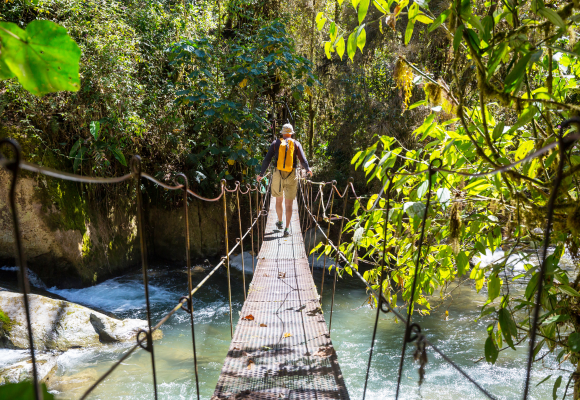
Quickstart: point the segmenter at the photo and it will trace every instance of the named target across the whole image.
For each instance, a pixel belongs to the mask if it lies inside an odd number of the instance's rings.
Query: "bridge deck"
[[[244,305],[212,400],[221,399],[292,399],[349,399],[342,375],[324,317],[320,311],[319,297],[310,270],[301,234],[297,203],[294,202],[290,237],[283,238],[283,232],[275,227],[276,218],[274,198],[272,199],[267,221],[264,242],[260,251],[254,276]]]

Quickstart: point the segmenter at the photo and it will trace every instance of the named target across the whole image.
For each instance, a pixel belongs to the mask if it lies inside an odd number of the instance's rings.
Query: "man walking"
[[[273,197],[276,199],[276,211],[278,219],[276,225],[278,229],[282,229],[283,225],[282,219],[283,211],[282,207],[283,199],[285,197],[286,222],[284,232],[285,237],[289,235],[289,227],[292,215],[292,207],[297,191],[297,179],[296,172],[297,160],[299,160],[302,166],[311,177],[312,173],[305,157],[303,149],[299,142],[291,138],[294,132],[292,125],[288,123],[282,127],[282,139],[278,139],[272,143],[266,156],[262,164],[261,172],[257,177],[258,182],[262,179],[273,157],[275,156],[276,169],[273,175],[271,187]]]

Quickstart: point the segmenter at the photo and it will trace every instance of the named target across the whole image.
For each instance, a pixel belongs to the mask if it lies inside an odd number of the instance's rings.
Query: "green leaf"
[[[525,296],[527,300],[530,300],[536,291],[537,289],[539,278],[540,277],[539,273],[535,273],[529,281],[525,291]]]
[[[370,4],[370,0],[360,0],[359,6],[358,9],[358,19],[359,25],[360,25],[366,16]]]
[[[535,144],[534,140],[529,140],[519,144],[519,146],[515,154],[514,158],[518,161],[522,159],[534,148]]]
[[[15,75],[9,68],[0,56],[0,80],[3,80],[15,77]]]
[[[405,45],[408,45],[412,37],[412,33],[413,34],[415,20],[413,19],[409,19],[407,25],[405,32]]]
[[[355,35],[355,32],[354,32],[350,34],[350,35],[347,42],[347,51],[348,55],[352,62],[354,62],[353,58],[354,58],[356,51],[356,41],[357,39]]]
[[[422,199],[422,198],[427,191],[428,190],[429,182],[430,181],[426,180],[422,182],[417,189],[417,195],[418,199]]]
[[[317,23],[317,28],[320,32],[322,30],[327,20],[326,18],[321,18]]]
[[[539,14],[547,19],[554,25],[560,28],[561,30],[566,31],[566,25],[564,21],[562,19],[559,14],[557,14],[554,10],[546,8],[542,8],[538,10],[538,14]]]
[[[574,332],[569,335],[568,340],[568,345],[571,351],[578,353],[580,353],[580,333]]]
[[[488,80],[495,72],[500,63],[504,57],[507,53],[509,49],[507,43],[503,42],[494,48],[490,58],[489,59],[487,69],[488,76]]]
[[[357,42],[357,46],[360,50],[362,54],[363,50],[363,49],[366,43],[366,32],[364,28],[362,28],[362,29],[358,35],[356,40]]]
[[[7,22],[0,22],[0,40],[2,44],[1,60],[16,77],[25,89],[38,96],[57,91],[78,91],[80,87],[79,64],[81,52],[78,46],[68,35],[66,29],[53,22],[44,20],[34,20],[27,25],[26,30],[22,30],[16,24]],[[5,72],[1,75],[6,76]]]
[[[547,376],[543,379],[543,380],[539,382],[536,386],[537,387],[549,379],[552,375],[551,374]]]
[[[522,80],[527,66],[530,59],[533,53],[529,53],[520,58],[520,59],[507,76],[504,81],[504,92],[509,93],[513,91],[516,87],[518,82]]]
[[[569,286],[564,284],[561,284],[559,287],[560,290],[570,296],[576,297],[580,297],[580,292],[579,294],[576,290]]]
[[[493,131],[492,136],[493,140],[496,140],[500,138],[503,133],[505,125],[506,124],[502,121],[496,125]]]
[[[78,151],[81,144],[81,139],[79,138],[76,143],[75,143],[71,149],[70,154],[69,152],[69,157],[74,157]]]
[[[360,0],[351,0],[351,3],[354,9],[357,10],[357,6],[358,6]]]
[[[122,152],[118,149],[112,146],[109,146],[109,150],[113,153],[114,157],[124,166],[127,166],[127,164],[124,156]]]
[[[428,101],[426,100],[421,100],[414,103],[410,106],[409,105],[408,110],[411,110],[422,105],[427,105],[428,103]]]
[[[0,399],[26,400],[32,400],[36,399],[34,388],[32,382],[27,380],[22,382],[16,383],[7,383],[0,386]],[[44,383],[40,384],[40,385],[44,400],[54,400],[54,396],[48,392]]]
[[[333,42],[335,41],[337,36],[337,32],[336,23],[334,22],[332,22],[330,26],[329,33],[330,34],[331,42]]]
[[[324,43],[324,47],[325,53],[328,59],[332,58],[331,57],[331,54],[332,46],[331,42],[328,41]]]
[[[513,343],[512,336],[515,337],[517,336],[517,328],[509,312],[506,308],[501,308],[498,313],[498,317],[501,330],[506,342],[511,348],[515,350]]]
[[[383,13],[384,15],[388,13],[389,13],[389,4],[384,0],[373,0],[373,3],[377,9]]]
[[[442,13],[435,19],[433,23],[428,29],[429,33],[433,31],[439,27],[447,18],[451,12],[452,11],[448,9]]]
[[[463,31],[465,27],[463,24],[459,26],[458,26],[456,30],[454,35],[453,46],[454,51],[456,52],[462,39]]]
[[[336,44],[336,51],[342,61],[343,56],[345,51],[345,42],[343,36],[341,36]]]
[[[90,124],[90,132],[96,141],[97,140],[98,140],[100,129],[100,122],[96,121],[91,121]]]
[[[488,284],[488,298],[491,302],[492,301],[499,296],[500,292],[501,284],[501,282],[497,274],[493,273],[489,275]]]
[[[456,264],[459,277],[460,276],[464,275],[466,273],[467,269],[469,266],[469,260],[465,252],[462,251],[457,254],[455,258],[456,260]]]
[[[425,24],[431,24],[433,21],[434,20],[422,13],[420,13],[420,14],[416,16],[415,20],[421,22]]]
[[[558,396],[557,395],[557,390],[560,386],[562,381],[562,376],[559,376],[556,380],[554,384],[553,390],[552,392],[553,400],[556,400]]]
[[[485,343],[485,355],[486,361],[494,365],[498,357],[499,352],[490,334],[487,339]]]

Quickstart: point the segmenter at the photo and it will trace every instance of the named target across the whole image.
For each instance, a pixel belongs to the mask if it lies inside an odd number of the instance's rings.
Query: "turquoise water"
[[[429,316],[415,318],[429,339],[498,399],[518,399],[522,390],[527,349],[525,343],[516,350],[503,351],[494,367],[484,361],[474,362],[482,357],[487,322],[475,322],[479,308],[487,298],[485,293],[478,294],[468,287],[454,290],[453,296]],[[367,295],[365,288],[358,279],[349,277],[338,281],[334,308],[332,337],[351,398],[361,400],[375,313],[366,303]],[[226,276],[223,271],[212,277],[197,294],[194,304],[201,394],[201,398],[208,399],[212,396],[230,341],[229,313]],[[159,399],[195,399],[191,333],[189,314],[179,311],[163,327],[164,338],[154,343]],[[408,349],[402,381],[402,399],[480,399],[484,397],[454,369],[429,349],[425,380],[419,389],[417,367],[412,358],[414,347],[412,343]],[[146,318],[141,274],[136,273],[113,279],[89,288],[52,291],[73,301],[107,310],[125,318]],[[381,314],[366,399],[389,399],[394,397],[404,327],[389,314]],[[59,359],[58,374],[65,383],[56,394],[60,399],[75,399],[129,347],[114,345],[99,349],[70,350]],[[111,374],[93,393],[91,399],[153,399],[150,354],[139,349]],[[160,266],[151,270],[151,297],[154,321],[158,320],[177,303],[178,299],[186,293],[186,276],[183,269]],[[548,355],[543,366],[537,363],[534,370],[531,399],[551,399],[553,382],[560,371],[549,371],[556,366]],[[232,270],[234,324],[243,303],[242,279],[240,271]],[[327,322],[329,318],[331,279],[327,274],[323,296],[323,306]],[[554,375],[539,387],[534,387],[545,375]],[[314,281],[320,284],[321,270],[317,268]],[[194,284],[204,278],[202,274],[194,277]],[[449,311],[449,318],[445,321],[445,310]]]

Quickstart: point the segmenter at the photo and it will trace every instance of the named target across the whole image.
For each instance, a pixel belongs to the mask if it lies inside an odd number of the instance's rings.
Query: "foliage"
[[[17,383],[6,383],[0,386],[0,398],[6,399],[21,400],[31,400],[36,399],[33,383],[29,381],[24,381]],[[46,400],[53,400],[54,396],[47,391],[45,384],[39,384],[42,391],[43,397]]]
[[[448,38],[452,60],[447,67],[448,82],[401,57],[398,63],[414,70],[414,85],[424,86],[427,98],[408,108],[430,107],[432,112],[413,133],[422,146],[414,150],[404,150],[390,137],[382,136],[374,145],[356,154],[351,162],[363,170],[368,179],[387,186],[389,166],[417,175],[395,175],[392,210],[386,222],[383,209],[365,213],[359,203],[346,230],[354,233],[355,241],[341,245],[350,258],[363,257],[377,265],[385,258],[390,279],[384,281],[383,291],[394,307],[400,298],[409,306],[416,259],[422,260],[413,310],[424,315],[432,311],[433,295],[438,288],[443,299],[449,283],[464,277],[459,284],[473,281],[476,292],[486,288],[488,300],[482,308],[480,317],[489,321],[488,336],[484,347],[486,359],[494,363],[504,342],[512,348],[529,334],[539,275],[537,255],[543,238],[547,201],[553,188],[558,163],[564,163],[564,178],[557,197],[547,274],[543,288],[539,340],[534,350],[539,359],[550,353],[557,354],[556,361],[568,360],[578,367],[577,341],[580,324],[578,313],[580,271],[578,267],[580,240],[577,230],[580,158],[577,147],[568,150],[565,159],[560,159],[556,148],[507,172],[485,177],[464,177],[455,173],[437,172],[428,183],[428,164],[439,158],[445,168],[470,173],[489,171],[522,159],[543,147],[557,141],[557,122],[577,114],[577,81],[580,75],[579,48],[575,40],[578,23],[573,2],[512,1],[503,3],[456,0],[436,18],[425,1],[376,1],[372,3],[386,16],[385,23],[393,29],[405,9],[408,17],[403,42],[410,44],[416,22],[430,25],[429,30],[435,36],[438,28]],[[432,200],[427,212],[425,244],[421,255],[417,254],[417,244],[426,198],[430,193]],[[504,249],[505,257],[487,266],[480,259],[498,249]],[[352,2],[360,17],[354,35],[364,26],[366,9],[362,2]],[[365,272],[365,277],[378,285],[379,267]],[[387,229],[387,255],[382,254],[384,229]],[[517,260],[526,266],[521,273],[513,270]],[[565,265],[562,256],[568,251],[573,265]],[[580,396],[580,380],[575,380],[575,399]],[[336,46],[334,36],[335,27],[330,29],[331,45]],[[410,82],[402,78],[402,87]]]
[[[14,23],[0,22],[0,40],[2,44],[0,56],[0,79],[6,79],[16,76],[24,88],[35,95],[41,95],[62,90],[76,91],[80,88],[79,67],[80,50],[76,44],[68,35],[65,29],[50,21],[36,21],[29,23],[24,31]]]
[[[272,86],[287,87],[297,100],[309,93],[316,82],[307,59],[296,54],[291,40],[281,22],[275,21],[260,28],[250,37],[242,36],[230,40],[225,51],[222,46],[205,39],[183,41],[172,47],[172,64],[185,69],[187,76],[176,84],[179,104],[186,106],[188,122],[194,126],[195,134],[188,139],[193,142],[201,142],[203,151],[189,156],[190,165],[201,173],[212,176],[213,157],[220,156],[228,160],[228,168],[219,170],[218,178],[232,179],[233,170],[244,175],[254,176],[259,162],[258,157],[268,140],[268,113],[275,97]]]

